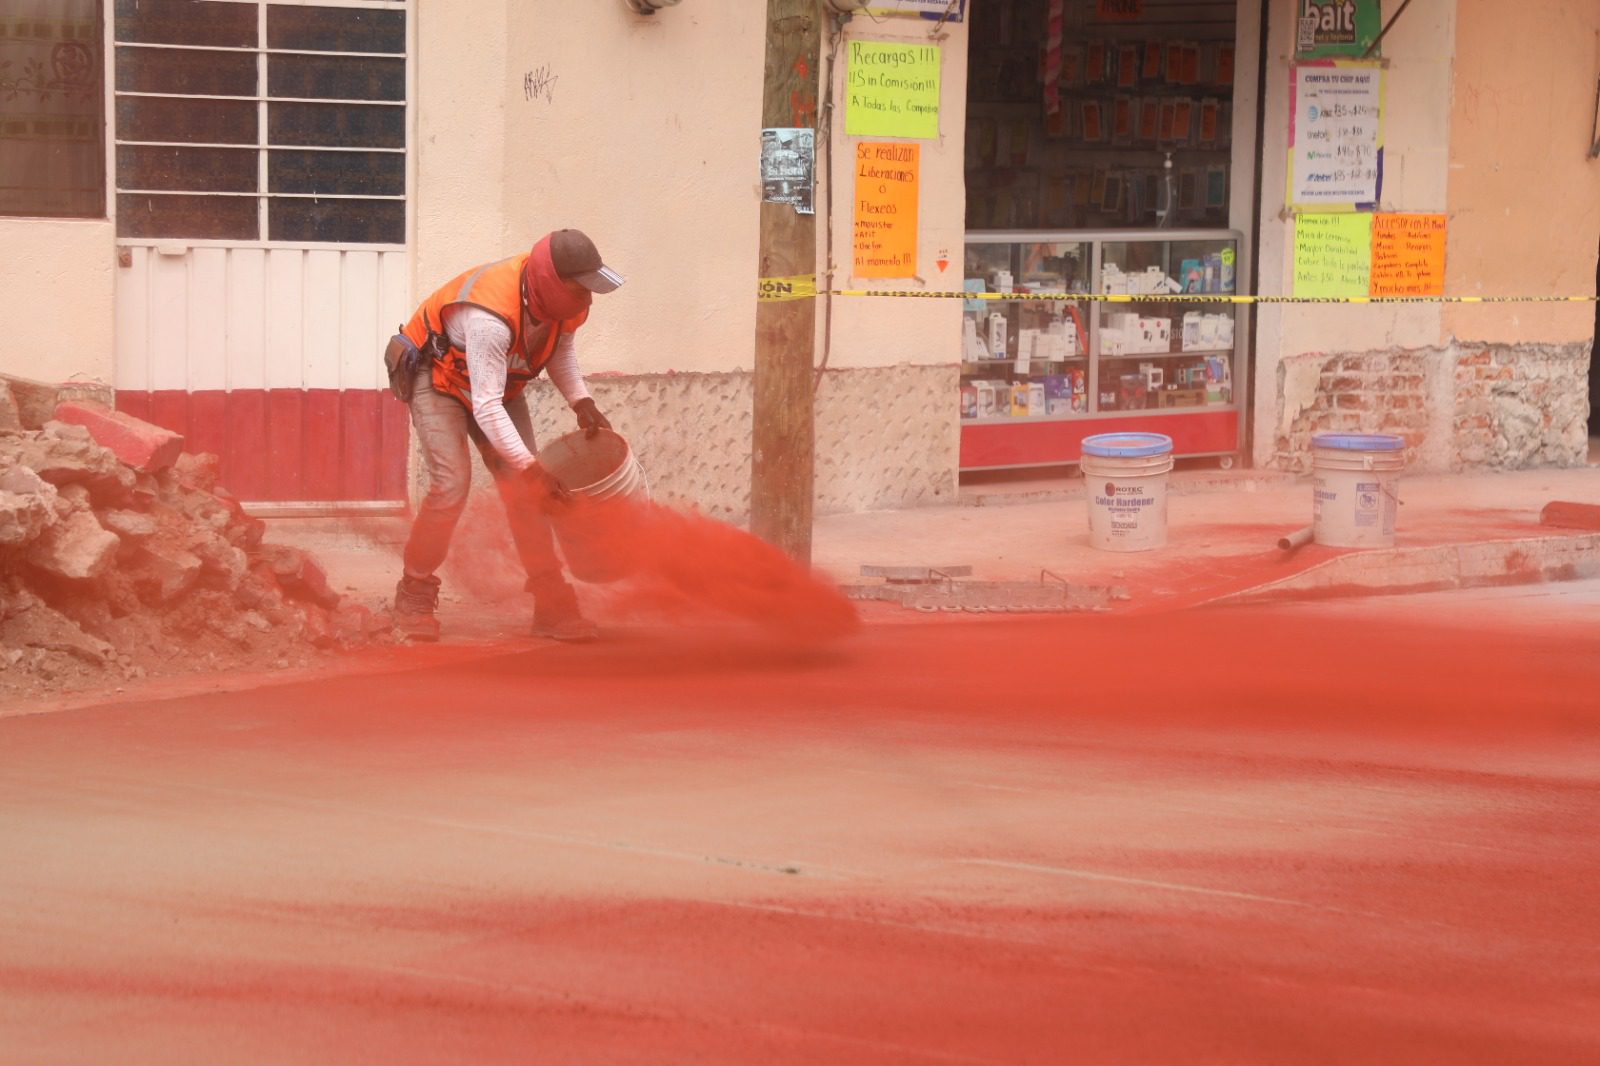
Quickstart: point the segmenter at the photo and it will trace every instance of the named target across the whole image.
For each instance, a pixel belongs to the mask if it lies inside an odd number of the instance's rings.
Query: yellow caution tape
[[[816,278],[813,274],[785,277],[766,277],[758,279],[758,299],[762,301],[786,301],[810,298],[817,296]]]
[[[1124,303],[1165,302],[1236,304],[1417,304],[1440,303],[1478,304],[1483,303],[1595,303],[1600,297],[1593,295],[1567,296],[1377,296],[1319,297],[1198,293],[1106,294],[1100,293],[1015,293],[950,291],[842,289],[830,291],[826,294],[837,296],[954,299],[1000,302],[1049,301]]]

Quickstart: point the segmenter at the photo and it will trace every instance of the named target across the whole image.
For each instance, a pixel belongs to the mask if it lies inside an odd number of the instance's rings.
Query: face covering
[[[548,234],[535,244],[528,258],[523,275],[523,289],[528,311],[540,323],[553,323],[578,316],[589,308],[593,295],[587,290],[581,290],[581,296],[574,296],[558,276],[551,257]]]

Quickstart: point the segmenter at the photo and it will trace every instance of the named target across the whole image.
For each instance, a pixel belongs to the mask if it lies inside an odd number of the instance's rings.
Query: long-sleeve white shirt
[[[522,440],[504,407],[504,396],[508,373],[508,353],[512,339],[511,331],[497,316],[482,308],[467,306],[454,309],[443,326],[452,346],[464,352],[471,386],[471,408],[473,417],[499,455],[520,471],[535,462],[535,457]],[[565,333],[560,336],[545,371],[570,406],[590,396],[576,360],[573,334]]]

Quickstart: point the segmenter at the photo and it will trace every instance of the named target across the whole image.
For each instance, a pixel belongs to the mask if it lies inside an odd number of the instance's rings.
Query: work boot
[[[559,577],[529,582],[527,587],[535,596],[535,612],[531,631],[533,636],[565,642],[578,643],[592,642],[598,638],[598,627],[582,615],[572,586]]]
[[[433,642],[439,639],[440,627],[435,615],[441,581],[436,576],[418,577],[403,575],[396,587],[393,612],[395,628],[402,637],[416,641]]]

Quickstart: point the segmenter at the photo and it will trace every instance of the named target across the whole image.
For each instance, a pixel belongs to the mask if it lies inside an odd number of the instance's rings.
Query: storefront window
[[[99,218],[105,216],[105,136],[101,0],[0,0],[0,216]]]

